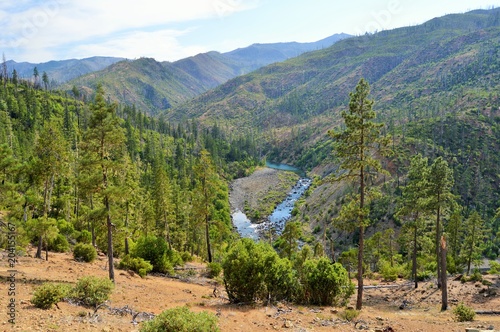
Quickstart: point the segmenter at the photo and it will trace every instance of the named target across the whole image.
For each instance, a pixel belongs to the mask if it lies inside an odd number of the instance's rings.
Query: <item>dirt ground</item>
[[[208,311],[219,316],[220,331],[271,331],[276,330],[301,332],[310,331],[380,331],[389,326],[395,331],[419,331],[426,332],[465,331],[466,327],[494,327],[500,331],[500,316],[477,315],[475,322],[461,323],[455,322],[452,310],[458,302],[462,301],[477,310],[500,310],[500,294],[484,297],[484,285],[471,283],[463,284],[450,278],[449,283],[450,311],[440,312],[440,293],[432,282],[421,283],[416,290],[403,281],[398,281],[395,288],[365,289],[364,307],[360,315],[351,322],[343,321],[339,316],[344,308],[299,306],[281,303],[275,304],[233,305],[228,302],[223,287],[219,286],[215,297],[213,281],[203,277],[204,266],[199,263],[190,263],[189,267],[195,269],[196,274],[184,280],[150,275],[143,279],[126,271],[116,270],[116,285],[107,308],[93,309],[61,302],[58,308],[43,310],[35,308],[30,302],[35,287],[47,280],[74,284],[78,278],[89,275],[106,277],[106,257],[100,256],[94,263],[82,263],[74,261],[71,254],[50,253],[49,262],[29,257],[19,257],[16,267],[15,297],[16,305],[16,325],[8,324],[7,304],[12,296],[8,295],[9,284],[6,279],[8,272],[6,253],[2,252],[0,267],[0,331],[139,331],[141,323],[133,324],[132,313],[140,313],[135,320],[140,322],[149,313],[158,314],[166,309],[178,306],[187,306],[194,311]],[[380,281],[367,280],[367,285],[390,286]],[[500,282],[498,278],[488,277],[498,286]],[[352,296],[350,305],[354,305],[355,296]],[[404,309],[399,309],[404,303]]]

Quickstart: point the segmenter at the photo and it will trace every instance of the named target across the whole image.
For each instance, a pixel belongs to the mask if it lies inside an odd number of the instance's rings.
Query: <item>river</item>
[[[281,170],[294,172],[300,175],[301,177],[290,191],[287,196],[275,209],[272,214],[268,217],[266,221],[260,224],[253,224],[244,213],[238,210],[232,214],[233,223],[238,232],[241,236],[257,240],[271,231],[274,234],[280,235],[286,223],[291,217],[291,213],[295,203],[304,193],[309,187],[311,183],[310,179],[305,177],[304,172],[299,169],[289,165],[266,162],[267,167]]]

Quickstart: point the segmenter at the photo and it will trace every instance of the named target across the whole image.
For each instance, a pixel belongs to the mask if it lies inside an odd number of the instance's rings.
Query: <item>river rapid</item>
[[[291,214],[295,203],[305,192],[311,184],[311,180],[304,176],[304,172],[294,167],[289,165],[266,162],[267,167],[285,171],[292,171],[302,176],[288,193],[287,197],[276,207],[271,215],[267,217],[265,222],[258,224],[253,224],[243,212],[239,210],[235,211],[232,215],[233,224],[238,232],[243,237],[250,238],[256,240],[256,241],[262,238],[269,238],[269,234],[276,235],[280,235],[287,221],[291,219]]]

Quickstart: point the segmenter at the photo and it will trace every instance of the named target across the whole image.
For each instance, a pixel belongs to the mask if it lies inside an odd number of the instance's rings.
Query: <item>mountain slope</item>
[[[123,60],[123,58],[109,57],[101,57],[97,56],[79,60],[75,59],[56,61],[52,61],[37,64],[25,62],[18,63],[9,59],[6,63],[9,73],[11,73],[15,68],[20,78],[32,78],[34,69],[36,66],[41,76],[43,72],[46,72],[50,80],[57,84],[65,82],[82,75],[101,70],[119,61]]]
[[[449,15],[434,19],[419,26],[403,28],[343,40],[326,49],[308,53],[281,63],[272,64],[249,74],[236,78],[165,114],[173,120],[183,117],[200,117],[207,122],[222,122],[227,127],[235,129],[249,127],[260,130],[269,145],[282,153],[274,157],[296,162],[303,153],[295,148],[294,141],[306,142],[305,146],[311,145],[325,135],[326,130],[334,126],[341,110],[347,105],[349,94],[361,77],[366,77],[372,88],[372,96],[376,101],[376,107],[384,116],[394,118],[400,122],[445,111],[442,106],[463,110],[485,100],[485,91],[498,94],[500,83],[499,63],[500,27],[500,9],[480,10],[458,15]]]
[[[73,80],[62,86],[68,90],[74,85],[84,90],[93,89],[100,80],[111,99],[128,104],[134,104],[139,108],[149,113],[154,113],[182,103],[237,76],[244,74],[268,64],[285,60],[302,53],[324,47],[349,36],[345,34],[338,34],[313,43],[293,43],[257,44],[227,53],[211,52],[200,54],[173,62],[158,62],[153,59],[140,59],[132,61],[124,61],[116,66],[111,66],[101,71],[88,74]]]

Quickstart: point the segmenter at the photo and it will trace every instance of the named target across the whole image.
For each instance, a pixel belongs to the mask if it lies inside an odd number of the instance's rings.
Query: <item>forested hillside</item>
[[[100,86],[88,102],[83,102],[79,97],[37,88],[30,82],[8,80],[2,82],[0,89],[0,220],[3,228],[8,223],[17,225],[17,246],[22,252],[30,242],[38,247],[37,256],[42,257],[42,249],[66,251],[76,242],[91,243],[101,250],[118,257],[127,254],[137,241],[148,244],[158,240],[157,245],[165,244],[171,252],[198,255],[208,260],[214,257],[220,258],[221,249],[234,238],[230,216],[227,181],[236,176],[240,176],[260,162],[255,143],[250,137],[226,136],[216,127],[206,129],[199,126],[194,120],[184,124],[172,125],[160,119],[150,118],[134,108],[107,103],[104,89]],[[165,271],[174,258],[154,267],[158,271]],[[0,241],[3,248],[7,244],[6,232],[2,231]],[[108,236],[113,237],[108,244]]]
[[[282,61],[309,51],[321,49],[332,45],[339,40],[351,37],[346,34],[336,34],[324,39],[310,43],[298,43],[294,42],[286,43],[256,44],[224,53],[213,51],[189,57],[172,62],[165,61],[161,62],[150,58],[142,58],[134,60],[126,60],[101,70],[83,75],[62,86],[62,89],[71,90],[73,86],[84,92],[94,90],[98,83],[103,84],[110,99],[130,106],[134,105],[150,115],[181,104],[237,76],[245,74],[269,64]]]
[[[443,156],[454,170],[454,191],[466,209],[480,209],[485,217],[493,216],[498,205],[499,172],[498,165],[498,118],[500,114],[499,86],[500,8],[443,16],[417,26],[396,29],[342,40],[327,49],[311,52],[284,62],[270,65],[252,73],[234,79],[167,113],[167,118],[200,117],[206,123],[218,123],[221,127],[237,129],[254,128],[263,139],[269,159],[288,162],[323,176],[332,171],[332,141],[328,139],[327,131],[338,125],[341,111],[346,109],[350,92],[362,76],[370,83],[378,122],[386,123],[385,132],[392,135],[392,144],[396,152],[392,160],[387,161],[399,184],[406,173],[410,157],[418,151],[432,160],[438,156]]]

